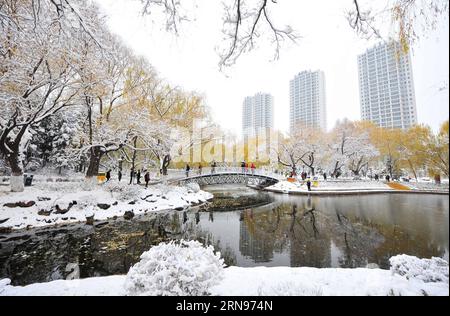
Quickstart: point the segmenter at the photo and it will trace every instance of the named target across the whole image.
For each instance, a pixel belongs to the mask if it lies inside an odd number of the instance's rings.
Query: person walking
[[[111,178],[111,170],[108,170],[106,173],[106,182],[108,182]]]
[[[241,163],[241,173],[245,173],[245,163],[243,160]]]
[[[122,178],[122,173],[120,169],[118,172],[118,181],[120,182]]]
[[[390,182],[390,176],[388,175],[387,174],[385,178],[387,182]]]
[[[251,166],[251,170],[253,176],[255,173],[255,171],[256,167],[254,163],[252,161]]]
[[[216,165],[217,165],[215,161],[213,161],[211,165],[211,174],[214,174],[215,172]]]
[[[144,180],[146,185],[145,186],[147,189],[148,187],[148,186],[150,179],[150,175],[149,171],[145,170]]]
[[[378,181],[379,179],[378,173],[377,175],[376,173],[374,177],[375,181]]]
[[[324,181],[327,181],[327,174],[325,171],[323,174]]]
[[[131,168],[130,171],[130,180],[129,184],[131,185],[133,183],[133,179],[135,174],[135,172],[133,168]]]
[[[440,185],[441,183],[441,178],[440,174],[436,174],[434,177],[435,184]]]
[[[201,163],[199,163],[198,170],[198,174],[201,175],[202,175],[202,167]]]
[[[308,177],[306,182],[308,190],[309,191],[311,191],[311,181],[310,177]]]
[[[141,169],[138,169],[136,176],[137,182],[137,184],[141,184]]]
[[[189,176],[190,167],[189,164],[186,164],[185,172],[186,174],[186,178],[190,177]]]

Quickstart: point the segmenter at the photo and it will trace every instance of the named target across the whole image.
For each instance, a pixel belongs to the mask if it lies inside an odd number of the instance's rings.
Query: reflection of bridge
[[[189,183],[196,183],[200,185],[229,184],[239,184],[254,185],[260,187],[266,187],[277,183],[281,177],[281,174],[276,174],[266,170],[261,170],[257,169],[252,171],[250,168],[247,170],[240,168],[232,168],[223,167],[219,168],[203,168],[201,172],[197,169],[189,172],[188,177],[181,178],[174,181],[182,185]]]

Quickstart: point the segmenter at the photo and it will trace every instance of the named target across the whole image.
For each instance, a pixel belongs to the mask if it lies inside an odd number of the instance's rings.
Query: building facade
[[[401,52],[399,43],[394,42],[389,43],[381,43],[369,49],[364,53],[358,56],[358,65],[361,119],[371,121],[379,126],[387,128],[396,128],[407,129],[417,123],[417,116],[414,85],[410,53],[405,54]]]
[[[257,135],[261,130],[266,129],[273,129],[274,119],[274,99],[272,95],[264,93],[258,93],[253,96],[246,97],[243,103],[242,112],[242,129],[244,137],[253,137]]]
[[[290,131],[292,133],[296,126],[303,126],[315,128],[319,128],[325,131],[326,129],[326,93],[325,76],[323,71],[318,70],[316,71],[304,71],[295,76],[295,78],[290,81]]]

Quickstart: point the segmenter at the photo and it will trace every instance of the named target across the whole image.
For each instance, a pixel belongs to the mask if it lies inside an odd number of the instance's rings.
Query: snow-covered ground
[[[31,187],[26,187],[24,192],[18,193],[13,193],[2,190],[0,197],[0,231],[6,231],[34,227],[38,227],[79,222],[84,222],[93,215],[95,220],[103,220],[116,217],[138,215],[154,211],[159,211],[171,209],[180,209],[203,203],[212,198],[212,194],[193,188],[160,185],[150,186],[146,189],[142,186],[113,182],[101,185],[96,183],[83,181],[84,182],[58,182],[40,183]],[[22,205],[14,207],[17,202],[22,202]]]
[[[224,269],[223,278],[221,282],[210,289],[211,294],[217,296],[237,296],[306,295],[313,296],[322,295],[326,296],[343,295],[355,296],[380,295],[416,295],[449,296],[448,263],[441,259],[421,259],[404,255],[391,258],[391,270],[361,268],[355,269],[331,269],[275,267],[271,268],[263,267],[246,268],[236,267],[231,267]],[[85,296],[96,295],[126,295],[125,287],[126,275],[93,278],[78,280],[62,280],[19,287],[11,286],[8,279],[0,280],[0,295],[9,296],[19,295],[24,296],[35,295],[52,296],[69,295]]]

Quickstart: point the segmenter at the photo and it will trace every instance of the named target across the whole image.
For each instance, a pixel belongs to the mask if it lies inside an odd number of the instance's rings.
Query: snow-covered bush
[[[408,279],[419,279],[425,282],[449,282],[449,267],[448,262],[440,258],[434,257],[430,259],[420,259],[414,256],[402,255],[397,255],[389,259],[391,267],[390,269],[392,273],[398,274],[407,278]]]
[[[128,185],[128,183],[122,182],[123,183],[113,182],[108,182],[103,185],[104,190],[111,193],[112,194],[119,200],[131,200],[139,198],[140,194],[142,190],[140,186],[132,185]]]
[[[126,280],[125,287],[127,295],[158,296],[189,296],[208,295],[210,288],[218,283],[222,279],[224,263],[220,256],[220,252],[215,254],[212,246],[205,247],[200,243],[196,241],[172,241],[168,243],[162,243],[152,248],[141,255],[141,260],[129,270]]]

